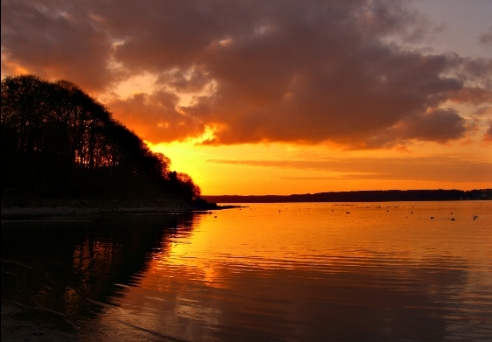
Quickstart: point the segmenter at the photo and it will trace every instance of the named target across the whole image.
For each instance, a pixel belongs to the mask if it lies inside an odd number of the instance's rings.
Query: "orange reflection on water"
[[[109,311],[99,319],[100,328],[124,331],[131,336],[144,331],[155,337],[199,341],[304,340],[427,340],[434,341],[471,336],[479,339],[487,335],[492,320],[484,308],[492,304],[490,252],[491,240],[492,202],[457,202],[411,203],[341,204],[321,203],[252,205],[246,208],[214,212],[194,221],[192,229],[182,231],[178,229],[165,235],[160,252],[154,254],[138,284],[126,290],[116,309]]]
[[[492,243],[487,224],[491,222],[491,202],[482,202],[477,206],[462,201],[457,208],[456,203],[408,203],[382,204],[337,204],[325,203],[252,205],[246,208],[221,211],[202,216],[195,223],[193,231],[165,237],[166,250],[149,262],[149,274],[141,279],[141,288],[153,288],[157,291],[181,293],[192,283],[207,287],[226,289],[237,285],[230,277],[241,278],[251,271],[266,273],[277,270],[297,270],[322,272],[328,274],[388,266],[395,275],[409,273],[411,269],[397,266],[404,264],[440,268],[450,266],[469,269],[483,268],[483,260],[490,260]],[[480,284],[492,283],[491,272],[487,275],[480,272]],[[473,215],[478,215],[480,220],[472,220]]]
[[[214,265],[262,267],[285,267],[320,264],[326,267],[342,260],[360,265],[366,264],[376,257],[388,262],[393,258],[418,260],[424,257],[446,254],[451,257],[463,257],[469,260],[482,259],[490,252],[490,248],[471,248],[470,246],[482,247],[491,242],[490,235],[481,238],[492,210],[490,202],[481,202],[478,207],[470,207],[467,202],[437,203],[409,202],[405,203],[369,204],[360,203],[356,204],[311,203],[299,204],[270,204],[252,205],[246,208],[222,211],[209,215],[204,215],[189,238],[172,242],[168,257],[162,262],[169,265],[191,267],[200,269],[208,281],[219,280]],[[473,221],[473,215],[478,215],[481,219]]]

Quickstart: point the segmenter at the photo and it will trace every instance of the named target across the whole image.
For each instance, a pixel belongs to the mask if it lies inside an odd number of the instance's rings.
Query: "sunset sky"
[[[399,189],[457,189],[492,188],[492,0],[319,0],[315,1],[265,0],[147,0],[72,0],[1,0],[2,77],[30,73],[48,80],[66,79],[76,84],[107,107],[115,118],[142,137],[154,151],[162,152],[172,160],[172,169],[190,174],[206,195],[233,194],[282,194],[353,190]]]

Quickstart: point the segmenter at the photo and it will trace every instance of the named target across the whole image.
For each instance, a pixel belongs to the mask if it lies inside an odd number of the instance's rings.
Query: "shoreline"
[[[219,206],[215,203],[200,201],[193,203],[178,201],[157,199],[157,200],[25,200],[1,200],[1,220],[2,226],[6,224],[5,229],[10,223],[21,222],[67,222],[86,221],[99,222],[108,221],[124,215],[138,214],[147,215],[167,215],[191,213],[211,213],[211,211],[234,208],[239,206]],[[1,305],[2,321],[1,337],[2,341],[37,341],[41,342],[78,340],[93,341],[92,332],[87,326],[80,327],[70,321],[70,317],[51,312],[41,306],[30,306],[2,299]]]
[[[237,206],[219,206],[215,203],[203,202],[190,203],[182,201],[174,201],[157,199],[155,200],[47,200],[25,201],[8,201],[2,200],[1,211],[1,222],[28,221],[41,220],[46,221],[59,220],[77,221],[81,220],[86,221],[103,221],[108,220],[117,215],[132,214],[177,214],[194,212],[198,213],[233,208]]]

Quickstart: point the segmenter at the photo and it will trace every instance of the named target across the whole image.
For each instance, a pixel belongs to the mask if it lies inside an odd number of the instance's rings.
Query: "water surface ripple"
[[[50,320],[59,319],[60,328],[73,327],[74,339],[100,341],[469,341],[490,341],[492,328],[492,201],[463,201],[457,202],[344,203],[250,204],[246,207],[205,214],[159,216],[155,215],[127,216],[104,222],[23,222],[2,224],[2,301],[24,306]]]

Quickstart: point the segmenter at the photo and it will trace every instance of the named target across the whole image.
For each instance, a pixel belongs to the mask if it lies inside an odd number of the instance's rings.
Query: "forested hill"
[[[93,99],[72,83],[66,81],[48,82],[31,75],[7,77],[1,81],[1,198],[10,197],[39,199],[62,198],[105,198],[109,199],[130,198],[170,198],[190,201],[199,199],[200,189],[187,174],[170,171],[170,160],[162,154],[152,152],[137,135],[112,118],[111,114],[104,106]]]
[[[274,195],[256,196],[236,196],[232,195],[216,196],[203,196],[204,199],[218,203],[271,203],[294,202],[372,202],[395,201],[434,201],[457,200],[492,200],[492,189],[485,189],[483,190],[473,190],[469,191],[453,190],[410,190],[402,191],[398,190],[378,191],[363,191],[341,192],[327,192],[311,194],[296,194],[285,196]]]

